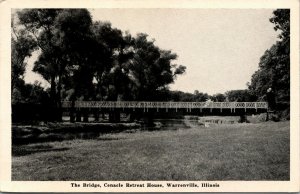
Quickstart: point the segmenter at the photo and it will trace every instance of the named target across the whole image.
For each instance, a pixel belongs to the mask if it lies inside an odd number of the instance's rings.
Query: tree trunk
[[[99,115],[99,110],[94,110],[94,120],[95,122],[99,122],[99,118],[100,114]]]
[[[61,75],[62,77],[61,73],[60,73],[58,81],[58,85],[57,90],[58,90],[57,95],[57,121],[61,122],[62,120],[62,110],[61,95],[61,87],[62,89],[61,82]]]
[[[88,122],[88,121],[89,113],[88,115],[89,111],[88,109],[84,109],[83,112],[83,122]]]
[[[113,111],[109,113],[109,122],[113,123],[117,123],[120,122],[120,112],[118,111]]]
[[[74,123],[75,121],[75,100],[72,100],[71,104],[70,113],[70,122]]]
[[[149,112],[150,113],[146,113],[142,116],[144,117],[142,118],[144,122],[147,127],[153,127],[154,125],[154,120],[153,115],[154,117],[153,113]]]
[[[243,115],[240,115],[240,118],[239,123],[247,123],[248,122],[247,117],[244,113]]]
[[[76,112],[76,122],[81,122],[82,121],[81,118],[81,112],[82,111],[78,110]]]
[[[51,118],[47,118],[52,121],[57,120],[55,119],[56,115],[56,90],[55,77],[53,74],[50,79],[51,79],[50,94],[50,100],[51,114],[49,114]]]

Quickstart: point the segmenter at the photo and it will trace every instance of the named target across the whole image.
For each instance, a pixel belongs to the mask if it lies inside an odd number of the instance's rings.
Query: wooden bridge
[[[109,113],[109,120],[112,122],[119,122],[121,113],[129,114],[134,118],[142,118],[140,117],[149,118],[155,117],[158,118],[162,118],[167,116],[172,117],[182,115],[196,115],[200,116],[209,115],[236,116],[244,116],[248,114],[255,114],[265,112],[267,112],[268,108],[268,102],[214,102],[210,101],[204,102],[166,102],[124,101],[77,101],[73,102],[69,101],[62,101],[63,112],[67,112],[70,113],[70,121],[75,121],[75,114],[76,116],[76,121],[81,121],[81,115],[83,115],[84,121],[88,121],[88,118],[91,113],[94,114],[95,121],[99,120],[99,113],[104,113],[102,114]]]
[[[200,111],[204,109],[211,109],[209,110],[218,109],[221,111],[225,109],[232,110],[230,111],[235,113],[236,109],[242,109],[246,111],[250,109],[255,110],[267,110],[268,106],[268,102],[157,102],[127,101],[75,101],[73,108],[93,108],[116,109],[142,109],[147,112],[150,109],[155,109],[158,111],[161,109],[170,110],[168,109],[173,109],[176,111],[179,109],[186,109],[189,113],[193,109],[199,109]],[[62,101],[62,108],[72,108],[72,102],[70,101]]]

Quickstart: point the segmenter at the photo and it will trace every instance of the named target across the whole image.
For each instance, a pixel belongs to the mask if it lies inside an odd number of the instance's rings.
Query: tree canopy
[[[156,44],[154,39],[150,40],[147,34],[141,32],[135,36],[114,27],[109,22],[93,21],[88,9],[24,9],[18,11],[12,22],[12,37],[11,41],[12,49],[12,91],[14,102],[21,98],[23,92],[25,96],[36,93],[48,92],[43,90],[39,83],[31,86],[26,85],[23,79],[27,60],[35,50],[38,55],[36,62],[35,60],[33,71],[41,75],[50,85],[50,101],[54,107],[61,107],[61,100],[136,100],[159,101],[163,100],[172,101],[205,101],[209,99],[216,101],[251,101],[262,100],[268,88],[273,88],[278,102],[289,102],[290,96],[290,13],[288,9],[279,9],[274,11],[270,22],[274,24],[274,30],[279,30],[279,40],[261,56],[259,64],[259,69],[253,74],[247,90],[237,90],[229,91],[224,94],[209,95],[196,90],[194,94],[169,90],[169,84],[173,83],[178,76],[185,73],[185,66],[174,63],[178,57],[176,53],[159,48]],[[25,92],[26,88],[34,92]]]
[[[20,62],[13,62],[12,66],[16,67],[12,73],[14,77],[19,77],[23,74],[26,64],[23,59],[30,56],[33,50],[37,49],[39,54],[38,58],[34,65],[33,71],[41,75],[51,85],[50,90],[50,94],[53,105],[59,107],[62,100],[134,100],[155,100],[157,97],[155,93],[166,89],[170,83],[173,83],[177,76],[185,73],[185,66],[174,64],[173,61],[177,59],[177,54],[170,51],[161,49],[155,45],[154,40],[149,40],[147,34],[142,33],[134,37],[128,32],[123,32],[117,28],[113,28],[109,22],[93,21],[89,11],[85,9],[24,9],[17,12],[17,16],[18,22],[13,22],[13,27],[18,34],[26,34],[23,39],[17,41],[12,39],[12,55],[20,55]],[[27,47],[20,51],[17,49],[19,43]],[[13,58],[19,60],[17,56]],[[11,81],[15,84],[15,79]]]
[[[263,98],[268,88],[272,88],[276,95],[277,101],[282,102],[289,102],[290,98],[290,10],[286,9],[278,9],[273,12],[273,17],[269,20],[275,25],[274,30],[280,30],[279,37],[280,41],[277,41],[270,49],[266,50],[264,54],[260,59],[259,68],[252,76],[251,82],[249,85],[249,90],[259,98]]]

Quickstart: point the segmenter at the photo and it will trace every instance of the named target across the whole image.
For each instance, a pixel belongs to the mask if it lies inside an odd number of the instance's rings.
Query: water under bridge
[[[81,115],[85,116],[91,114],[97,115],[100,113],[109,113],[110,117],[110,120],[115,121],[113,120],[119,121],[120,113],[130,114],[135,115],[142,117],[143,116],[147,117],[151,116],[160,117],[167,115],[193,115],[204,116],[209,115],[232,116],[241,116],[253,114],[257,114],[267,112],[268,108],[268,102],[214,102],[210,101],[204,102],[165,102],[143,101],[72,101],[62,101],[62,107],[64,112],[72,113],[70,115],[76,114],[76,120],[81,121]]]

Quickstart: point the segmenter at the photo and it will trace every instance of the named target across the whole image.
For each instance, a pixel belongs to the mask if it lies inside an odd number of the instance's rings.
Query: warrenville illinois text
[[[133,187],[158,187],[162,188],[167,187],[183,187],[181,188],[188,187],[219,187],[221,186],[217,183],[162,183],[164,184],[160,183],[102,183],[71,183],[71,187],[89,187],[93,188],[110,187],[114,188],[121,187],[128,187],[126,188]]]

